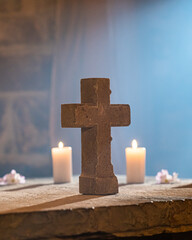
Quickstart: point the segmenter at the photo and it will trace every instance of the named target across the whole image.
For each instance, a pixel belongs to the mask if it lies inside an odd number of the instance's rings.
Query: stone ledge
[[[54,45],[53,43],[51,44],[41,44],[37,45],[23,44],[14,44],[10,46],[1,46],[0,44],[0,48],[1,56],[22,56],[26,55],[35,56],[33,55],[42,56],[40,55],[52,56],[53,52]]]
[[[137,185],[124,185],[125,177],[119,177],[120,189],[119,194],[110,196],[82,195],[78,194],[78,188],[77,177],[72,184],[66,184],[52,185],[51,179],[29,181],[25,186],[12,186],[0,188],[1,195],[0,204],[0,236],[3,236],[2,240],[7,239],[30,239],[62,237],[75,236],[82,234],[103,232],[117,237],[138,236],[148,236],[163,233],[172,233],[192,231],[192,188],[185,188],[192,181],[188,180],[184,180],[179,184],[161,185],[157,185],[149,179],[145,184]]]

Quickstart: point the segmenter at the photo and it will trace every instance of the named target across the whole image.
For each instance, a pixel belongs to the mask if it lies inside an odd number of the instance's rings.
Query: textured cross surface
[[[111,92],[110,87],[110,80],[105,78],[91,78],[87,79],[81,79],[81,104],[61,104],[61,121],[62,127],[81,128],[82,159],[82,172],[79,181],[79,192],[85,194],[114,194],[118,192],[118,184],[116,176],[114,175],[113,168],[111,161],[111,126],[128,126],[130,123],[130,109],[129,105],[110,104],[110,96]]]

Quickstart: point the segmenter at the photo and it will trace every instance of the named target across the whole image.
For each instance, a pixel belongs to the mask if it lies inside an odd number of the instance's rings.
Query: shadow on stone
[[[51,238],[45,238],[44,240],[85,240],[100,240],[98,239],[107,240],[187,240],[191,239],[192,236],[192,232],[176,233],[165,233],[157,235],[149,236],[131,237],[118,237],[112,234],[107,233],[103,232],[98,232],[96,233],[89,233],[80,235],[72,236],[61,237]]]
[[[189,184],[185,185],[174,187],[175,188],[192,188],[192,184]]]
[[[129,185],[131,186],[132,185],[140,185],[144,183],[121,183],[117,185],[120,187],[121,187]],[[152,183],[151,185],[153,185]]]
[[[5,192],[19,191],[22,190],[35,188],[47,185],[52,185],[52,183],[48,183],[50,184],[37,184],[26,186],[19,188],[17,188],[5,190]]]
[[[52,208],[65,205],[84,201],[101,197],[103,196],[93,195],[81,195],[77,194],[79,195],[74,195],[72,196],[59,199],[54,200],[49,202],[45,202],[40,204],[24,207],[10,210],[11,211],[6,211],[3,213],[21,212],[29,212],[40,211],[44,209]]]
[[[117,185],[120,187],[124,186],[128,185],[131,185],[127,183],[121,183]]]

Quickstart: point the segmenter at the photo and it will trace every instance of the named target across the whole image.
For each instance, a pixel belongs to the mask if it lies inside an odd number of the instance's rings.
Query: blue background
[[[136,138],[141,146],[147,147],[147,175],[155,175],[157,171],[163,168],[168,169],[171,173],[174,171],[178,172],[180,177],[192,177],[192,92],[192,13],[192,1],[188,0],[183,1],[179,0],[169,0],[165,1],[134,1],[134,5],[127,12],[125,8],[118,14],[119,20],[116,29],[116,34],[122,36],[119,40],[116,63],[119,70],[118,73],[119,83],[112,82],[112,89],[118,96],[112,95],[112,102],[129,103],[132,110],[132,125],[127,129],[113,130],[113,135],[117,135],[117,131],[121,131],[121,134],[113,138],[113,157],[119,141],[122,142],[122,149],[131,142],[131,138]],[[128,28],[132,30],[122,32]]]
[[[61,27],[60,41],[58,46],[56,83],[55,106],[57,119],[55,123],[56,129],[56,136],[52,142],[53,146],[61,139],[73,148],[73,170],[75,174],[80,173],[80,161],[81,157],[80,142],[80,130],[74,129],[60,129],[60,103],[80,103],[80,79],[91,77],[106,77],[111,79],[111,104],[131,104],[131,118],[132,122],[130,127],[122,127],[112,128],[112,157],[115,173],[125,174],[126,169],[125,154],[125,148],[131,144],[132,139],[137,139],[140,146],[147,148],[146,169],[146,175],[154,175],[163,168],[167,169],[170,173],[177,171],[180,177],[192,177],[191,167],[192,163],[192,99],[191,95],[192,83],[192,1],[172,0],[140,1],[132,0],[86,1],[80,3],[73,1],[75,9],[72,3],[70,9],[64,9],[61,15],[63,17]],[[74,11],[79,14],[74,15]]]
[[[51,147],[55,147],[61,140],[73,149],[73,174],[80,174],[81,168],[81,140],[80,129],[61,129],[60,108],[62,103],[80,103],[80,78],[110,78],[112,104],[129,104],[131,108],[131,125],[127,127],[112,127],[112,158],[115,174],[126,174],[125,148],[131,145],[131,140],[136,139],[141,147],[146,147],[147,151],[146,164],[146,175],[154,175],[163,168],[168,169],[170,173],[174,171],[179,173],[179,177],[192,178],[192,42],[192,0],[65,0],[61,1],[47,1],[41,6],[32,1],[23,1],[21,5],[9,9],[14,12],[0,13],[2,28],[0,47],[5,46],[4,53],[0,54],[0,73],[1,77],[0,86],[0,177],[7,173],[13,168],[27,177],[33,177],[52,176],[52,170]],[[28,13],[32,14],[30,18],[35,28],[24,18],[28,19]],[[9,4],[5,1],[4,6],[9,8]],[[8,21],[4,21],[6,15]]]

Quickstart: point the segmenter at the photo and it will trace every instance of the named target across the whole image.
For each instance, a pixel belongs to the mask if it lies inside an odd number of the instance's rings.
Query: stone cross
[[[82,172],[79,178],[79,192],[85,194],[114,194],[118,192],[118,184],[116,176],[114,175],[113,168],[111,161],[111,126],[128,126],[130,123],[130,109],[129,105],[110,104],[110,96],[111,92],[110,87],[110,80],[106,78],[91,78],[87,79],[81,79],[81,104],[61,104],[61,123],[62,127],[81,128],[82,159]]]

